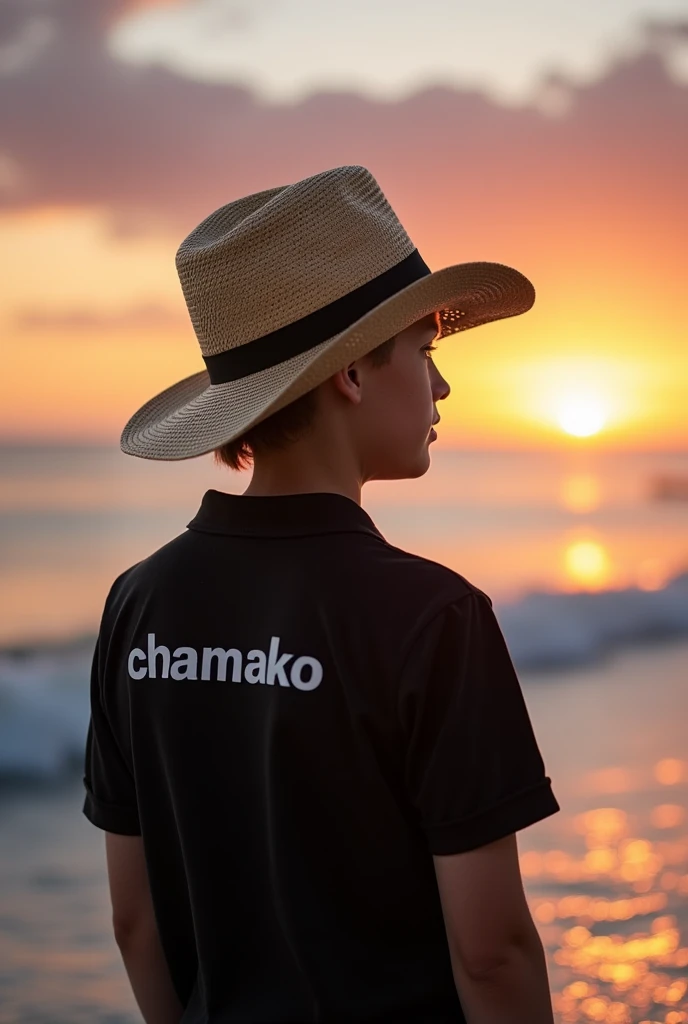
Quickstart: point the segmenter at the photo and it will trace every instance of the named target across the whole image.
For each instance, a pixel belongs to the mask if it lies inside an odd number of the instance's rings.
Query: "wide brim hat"
[[[119,445],[124,453],[146,459],[172,461],[202,456],[235,438],[426,315],[438,313],[438,339],[529,310],[536,296],[531,282],[514,268],[493,262],[463,262],[431,272],[410,239],[370,171],[356,164],[332,168],[294,183],[245,196],[213,211],[183,240],[176,254],[176,266],[192,323],[206,368],[166,388],[137,410],[124,427]]]

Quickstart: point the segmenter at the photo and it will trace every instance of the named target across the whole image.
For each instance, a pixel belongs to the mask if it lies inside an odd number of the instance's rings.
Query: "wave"
[[[96,635],[84,634],[62,642],[50,641],[0,647],[0,783],[24,780],[52,781],[82,772],[85,741],[89,718],[89,678]],[[530,592],[511,604],[495,604],[495,610],[517,669],[528,672],[589,664],[622,646],[688,636],[688,571],[670,581],[663,589],[652,591],[631,589],[568,593]]]
[[[667,640],[688,635],[688,572],[683,572],[661,589],[649,591],[636,588],[569,593],[531,592],[514,603],[495,608],[516,667],[524,670],[553,669],[592,663],[621,647]]]

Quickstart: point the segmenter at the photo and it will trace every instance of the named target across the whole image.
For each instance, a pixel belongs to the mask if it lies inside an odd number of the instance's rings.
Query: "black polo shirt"
[[[450,568],[391,546],[357,502],[336,492],[250,497],[210,489],[186,531],[116,578],[106,600],[93,661],[90,722],[86,744],[84,813],[93,824],[107,831],[142,836],[159,934],[187,1024],[302,1022],[462,1022],[464,1018],[455,988],[432,855],[467,851],[512,833],[558,811],[514,670],[488,597]]]

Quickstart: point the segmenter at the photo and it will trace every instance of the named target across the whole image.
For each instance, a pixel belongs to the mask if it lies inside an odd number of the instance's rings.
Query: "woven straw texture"
[[[337,167],[286,186],[263,191],[227,204],[206,217],[180,244],[175,261],[191,321],[203,356],[213,356],[249,342],[298,320],[371,281],[409,256],[415,248],[370,171],[357,165]],[[144,404],[127,422],[120,439],[121,451],[142,458],[173,461],[200,456],[231,440],[428,313],[439,312],[440,338],[495,320],[521,314],[532,306],[535,295],[532,285],[520,272],[497,263],[476,262],[449,266],[414,282],[384,301],[347,328],[313,348],[266,369],[234,381],[212,385],[205,369],[172,385]]]

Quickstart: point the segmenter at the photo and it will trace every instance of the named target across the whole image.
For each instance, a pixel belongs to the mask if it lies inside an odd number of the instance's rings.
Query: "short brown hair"
[[[284,448],[304,433],[312,424],[317,405],[314,390],[312,389],[249,429],[242,435],[216,448],[213,453],[215,463],[237,471],[247,468],[252,464],[255,455]],[[381,367],[391,360],[396,336],[393,336],[366,354],[365,358],[375,367]]]

